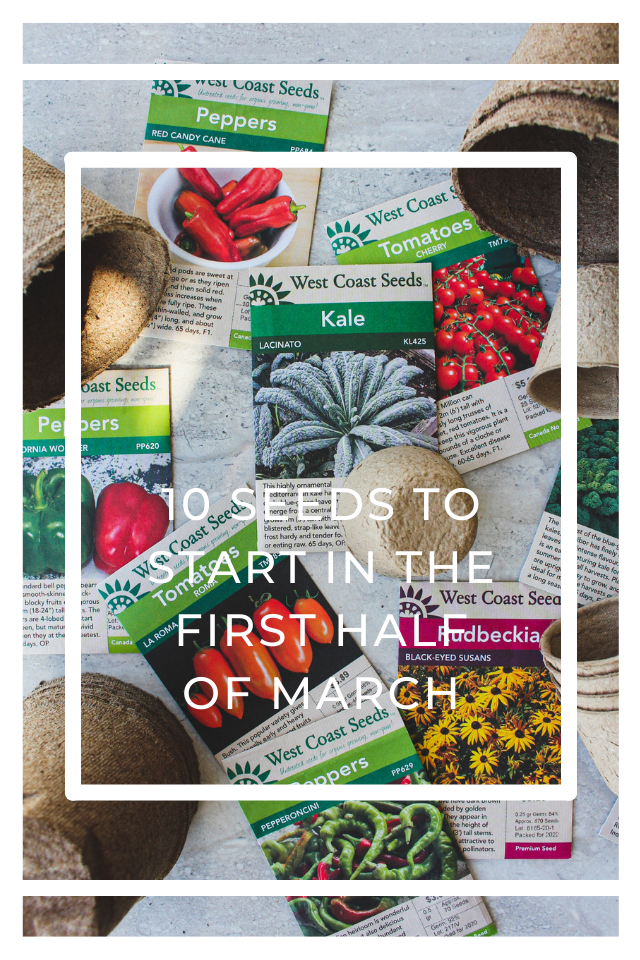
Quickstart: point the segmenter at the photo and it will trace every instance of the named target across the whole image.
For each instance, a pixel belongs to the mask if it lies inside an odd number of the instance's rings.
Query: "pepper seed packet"
[[[331,493],[370,452],[389,446],[410,444],[438,451],[431,269],[427,263],[407,266],[308,267],[294,270],[279,268],[250,275],[255,442],[259,548],[269,551],[304,549],[308,552],[346,549],[339,522],[331,518]],[[265,510],[265,495],[274,506]]]
[[[109,369],[82,387],[82,484],[81,488],[82,532],[82,648],[85,653],[136,652],[113,612],[95,590],[107,570],[126,556],[163,538],[169,525],[169,509],[163,498],[172,484],[170,433],[169,368]],[[57,654],[64,653],[64,519],[65,413],[63,400],[50,406],[23,414],[23,652]],[[147,519],[143,528],[133,532],[131,520],[143,502]]]
[[[584,605],[617,595],[619,587],[618,573],[619,555],[619,437],[618,420],[590,420],[582,417],[578,422],[577,468],[578,524],[578,603]],[[561,501],[560,494],[561,469],[559,469],[531,548],[520,575],[520,582],[560,594]]]
[[[399,676],[414,680],[397,694],[398,701],[414,705],[402,715],[430,782],[446,784],[551,784],[560,782],[561,731],[560,707],[553,682],[543,662],[539,644],[543,631],[560,616],[560,596],[524,586],[517,582],[494,583],[490,586],[442,582],[414,583],[400,587],[400,629],[404,642],[399,645]],[[444,614],[467,618],[449,621],[449,644],[445,644]],[[428,702],[428,682],[441,693]],[[414,640],[414,620],[418,617],[418,645]]]
[[[450,179],[342,218],[325,227],[340,265],[369,264],[389,266],[400,263],[431,264],[433,270],[435,342],[440,453],[463,473],[561,437],[559,415],[540,406],[525,393],[551,315],[530,262],[518,256],[517,246],[480,228],[458,200]]]
[[[478,897],[365,897],[325,898],[316,896],[290,899],[290,906],[305,936],[370,937],[492,936],[498,933],[483,900]]]
[[[292,82],[285,79],[263,82],[248,78],[194,81],[153,81],[143,151],[194,151],[206,154],[206,170],[144,169],[140,171],[134,214],[148,221],[168,241],[172,262],[170,283],[153,319],[140,335],[205,346],[214,345],[250,349],[249,270],[308,263],[320,174],[320,169],[293,169],[269,170],[234,166],[234,160],[223,155],[230,150],[309,152],[324,150],[332,85],[330,81]],[[228,236],[219,236],[220,216],[227,221],[235,236],[230,249]],[[227,195],[238,182],[242,202]],[[210,185],[212,175],[218,187]],[[230,213],[237,208],[235,220]]]
[[[226,498],[212,505],[207,518],[189,522],[105,580],[98,589],[133,642],[163,682],[190,723],[215,756],[231,783],[305,782],[321,784],[395,781],[422,769],[405,727],[376,673],[351,636],[346,633],[340,646],[337,615],[297,559],[278,557],[270,569],[265,558],[254,560],[257,571],[266,569],[273,583],[258,575],[249,583],[250,552],[257,552],[257,532],[251,509]],[[227,624],[229,615],[245,615],[254,632],[228,643]],[[247,695],[227,700],[228,677],[248,677],[234,688]],[[279,621],[262,622],[273,613],[281,617],[283,639],[273,633]],[[219,691],[218,704],[199,710],[211,700],[211,680]],[[377,702],[370,699],[354,710],[359,689],[363,698],[378,691]],[[195,559],[192,578],[185,550],[203,554]],[[278,706],[273,706],[277,678],[283,687]],[[304,636],[294,615],[313,615],[305,621]],[[164,572],[155,574],[151,559],[155,553]],[[304,705],[302,682],[308,689],[308,706]],[[184,691],[190,682],[190,706]],[[180,617],[184,628],[180,638]]]

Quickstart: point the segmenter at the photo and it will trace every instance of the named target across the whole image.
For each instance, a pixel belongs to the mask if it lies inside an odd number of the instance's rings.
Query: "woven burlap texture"
[[[617,418],[619,413],[619,268],[617,264],[594,264],[577,271],[577,403],[579,416],[597,419]],[[560,340],[561,320],[561,292],[557,299],[534,371],[527,385],[527,392],[534,400],[555,411],[560,412],[561,358]]]
[[[154,314],[169,279],[170,265],[167,243],[153,228],[141,219],[125,214],[82,187],[82,261],[83,275],[82,358],[81,378],[83,383],[95,377],[125,353]],[[25,148],[24,153],[24,237],[23,260],[24,318],[24,408],[36,409],[64,396],[64,174]]]
[[[64,679],[42,683],[24,702],[24,817],[25,879],[162,879],[171,869],[180,854],[197,806],[196,802],[68,801],[64,793]],[[155,697],[134,686],[111,677],[89,673],[82,676],[82,782],[89,784],[195,784],[200,781],[197,759],[190,738],[177,718]],[[89,927],[103,921],[87,920]]]
[[[619,64],[619,23],[534,23],[527,32],[511,58],[510,63],[537,64],[549,63],[554,64],[579,64],[583,63],[600,64]]]

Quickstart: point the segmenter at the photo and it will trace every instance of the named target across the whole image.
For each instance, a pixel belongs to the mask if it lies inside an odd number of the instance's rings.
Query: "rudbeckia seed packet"
[[[456,197],[451,179],[332,221],[325,229],[340,265],[369,264],[389,266],[400,263],[431,264],[433,270],[436,367],[440,453],[463,473],[561,437],[559,415],[539,405],[525,393],[551,315],[530,260],[519,257],[516,245],[481,229]]]
[[[399,646],[399,675],[410,681],[397,697],[411,707],[402,714],[430,782],[446,784],[551,784],[560,782],[561,731],[560,710],[556,690],[540,653],[540,639],[545,629],[560,616],[560,596],[513,582],[474,585],[437,581],[400,586],[400,628],[404,643]],[[445,636],[445,614],[467,618],[449,621],[449,637]],[[439,693],[429,701],[428,686]],[[418,622],[418,636],[414,642],[415,617]]]
[[[578,559],[578,603],[584,605],[618,595],[619,584],[619,420],[590,420],[582,417],[578,422],[577,465],[578,529],[577,549]],[[520,576],[520,582],[549,591],[561,592],[560,568],[561,518],[561,501],[560,490],[561,470],[559,469],[534,539]]]
[[[286,153],[324,151],[332,84],[328,81],[291,82],[284,76],[275,82],[253,77],[192,81],[159,80],[153,82],[143,148],[144,152],[185,150],[202,154],[202,169],[141,169],[134,213],[149,222],[168,242],[172,262],[170,282],[156,313],[141,335],[193,344],[197,347],[216,345],[250,350],[249,272],[275,266],[304,264],[308,262],[321,170],[287,168]],[[256,150],[256,167],[238,167],[229,150]],[[282,169],[260,169],[260,152],[283,152]],[[231,229],[233,236],[213,237],[220,226]],[[172,64],[172,73],[179,73],[182,65]]]
[[[375,450],[407,444],[438,451],[431,267],[423,263],[406,266],[309,267],[292,270],[270,268],[250,276],[256,473],[258,493],[259,548],[270,551],[298,549],[309,552],[346,549],[339,522],[331,516],[331,487],[342,487],[351,470]],[[274,506],[267,510],[266,495]]]

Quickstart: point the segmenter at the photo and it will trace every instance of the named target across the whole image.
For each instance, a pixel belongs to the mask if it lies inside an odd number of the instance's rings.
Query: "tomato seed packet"
[[[392,446],[409,444],[438,451],[431,273],[429,264],[339,267],[324,266],[287,270],[280,268],[253,274],[250,279],[255,446],[260,550],[299,549],[310,551],[344,550],[346,546],[338,520],[331,518],[331,487],[341,487],[349,473],[373,451]],[[268,494],[277,505],[267,514],[264,497]],[[300,496],[310,503],[301,510]]]
[[[84,653],[125,653],[138,651],[95,587],[104,577],[101,549],[129,510],[128,501],[132,493],[144,501],[153,496],[152,518],[140,535],[163,538],[169,525],[168,508],[159,502],[172,484],[169,368],[109,369],[82,387],[82,476],[81,499],[82,521],[82,649]],[[28,653],[63,654],[64,648],[64,516],[65,417],[64,400],[45,408],[23,414],[23,519],[24,533],[23,594],[23,652]],[[97,521],[95,507],[103,494],[107,499]],[[122,536],[116,533],[112,546],[123,547]]]
[[[578,506],[578,603],[583,605],[618,595],[619,532],[619,420],[595,420],[580,418],[578,422],[578,442],[577,446],[578,468],[577,486]],[[560,594],[561,503],[560,492],[561,469],[559,469],[532,545],[519,578],[520,582]]]
[[[265,556],[253,558],[257,572],[254,582],[249,582],[249,554],[257,551],[257,528],[250,509],[225,498],[210,506],[208,516],[184,524],[164,540],[117,571],[98,587],[101,595],[223,769],[227,781],[234,783],[296,782],[299,778],[319,784],[395,781],[422,769],[405,727],[375,671],[353,638],[346,633],[340,645],[338,617],[297,558],[277,557],[271,569]],[[230,646],[226,641],[229,615],[247,617],[252,630],[246,641],[236,636]],[[355,704],[359,687],[363,696],[374,692],[380,684],[379,702],[365,701],[359,710],[345,711]],[[227,702],[227,677],[246,677],[234,689],[244,694]],[[280,615],[284,641],[263,627],[279,627],[279,621],[263,619],[272,614]],[[305,621],[304,645],[300,641],[300,623],[292,614],[312,617]],[[217,705],[198,710],[212,700],[212,680],[219,693]],[[273,706],[276,677],[282,685],[278,706]],[[197,551],[191,576],[186,551]],[[305,707],[302,683],[308,688],[308,703]],[[266,568],[273,583],[258,574]],[[161,567],[160,574],[153,568],[152,555]]]
[[[325,227],[338,261],[341,265],[370,264],[390,266],[397,263],[431,264],[433,270],[435,343],[440,452],[463,473],[561,437],[559,415],[540,406],[527,395],[526,387],[551,315],[530,262],[518,256],[516,245],[480,229],[455,195],[452,182],[448,180],[336,220]]]
[[[210,194],[202,177],[191,182],[177,169],[141,169],[135,204],[135,214],[148,222],[167,240],[172,260],[170,282],[155,315],[141,335],[193,344],[197,347],[215,345],[250,350],[249,272],[279,265],[300,265],[308,262],[320,176],[320,169],[293,169],[286,166],[286,153],[323,151],[332,89],[331,81],[291,82],[285,76],[276,81],[259,82],[254,78],[189,81],[161,80],[153,81],[143,151],[194,151],[203,155],[202,164],[226,195],[254,169],[245,163],[240,167],[229,150],[256,151],[256,165],[260,164],[260,152],[283,152],[283,166],[270,190],[250,194],[246,207],[277,204],[279,220],[243,216],[255,228],[238,231],[234,220],[233,231],[240,255],[235,263],[229,250],[211,242],[209,203],[217,210],[222,198],[215,192]],[[230,212],[223,203],[220,208],[231,229]],[[201,224],[202,208],[206,210],[207,224]],[[172,64],[172,73],[179,73],[182,65]],[[188,220],[196,213],[196,219],[191,227]]]
[[[405,643],[399,646],[399,675],[412,681],[398,695],[398,700],[413,706],[402,714],[430,782],[446,784],[551,784],[560,782],[561,733],[560,707],[551,677],[545,667],[540,650],[540,638],[545,629],[560,616],[560,597],[514,582],[494,583],[490,586],[439,582],[433,584],[417,582],[400,587],[400,629]],[[449,621],[450,638],[446,644],[444,614],[467,618]],[[440,692],[429,705],[427,683]],[[419,628],[416,644],[414,637],[415,617]]]

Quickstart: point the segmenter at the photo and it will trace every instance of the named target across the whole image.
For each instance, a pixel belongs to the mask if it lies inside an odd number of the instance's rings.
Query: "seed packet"
[[[561,437],[559,415],[540,406],[527,395],[526,388],[551,316],[530,261],[519,257],[516,245],[481,229],[455,196],[452,182],[448,180],[334,221],[325,227],[340,265],[369,264],[430,263],[433,270],[436,367],[440,453],[463,473]]]
[[[376,881],[409,879],[436,880],[470,879],[470,874],[451,828],[437,803],[389,803],[380,801],[304,802],[291,805],[284,802],[241,801],[241,806],[277,880],[310,880],[339,879]],[[332,929],[340,929],[339,925],[333,927],[329,916],[326,920]]]
[[[338,521],[331,518],[331,493],[369,453],[388,446],[412,444],[431,450],[438,450],[431,275],[428,263],[408,266],[375,267],[312,267],[296,270],[274,269],[250,276],[256,465],[260,550],[304,549],[308,552],[346,549]],[[274,508],[265,510],[265,491]]]
[[[364,897],[326,898],[316,897],[290,898],[290,905],[305,936],[370,937],[492,936],[498,932],[481,897]],[[339,924],[345,925],[339,930]]]
[[[405,643],[399,646],[399,676],[414,680],[397,694],[399,702],[414,705],[402,715],[430,782],[446,784],[551,784],[560,782],[561,729],[560,710],[553,683],[543,663],[539,645],[543,631],[560,616],[560,597],[513,582],[494,583],[490,586],[442,582],[409,584],[400,587],[400,630]],[[449,620],[449,643],[444,636],[444,615],[465,616],[466,620]],[[437,693],[429,706],[428,682]],[[414,641],[414,618],[418,618],[418,645]]]
[[[475,800],[462,802],[450,801],[440,804],[465,858],[470,860],[533,859],[570,859],[572,851],[572,801],[545,802],[531,801],[489,801]]]
[[[295,82],[284,80],[261,82],[255,80],[153,81],[143,151],[201,151],[204,165],[224,193],[224,199],[199,170],[189,174],[189,181],[176,169],[143,169],[140,173],[134,214],[150,222],[168,241],[172,262],[170,283],[155,316],[140,335],[191,343],[197,346],[218,345],[250,349],[249,272],[275,266],[307,264],[320,178],[320,169],[290,169],[283,158],[283,169],[266,172],[246,166],[238,167],[228,150],[299,152],[323,151],[331,96],[331,81]],[[235,233],[232,248],[211,232],[219,220],[215,213],[223,198],[224,217]],[[244,209],[240,210],[239,193],[227,199],[233,185],[249,175],[251,188],[242,194]],[[230,214],[236,207],[241,229]],[[260,217],[254,214],[260,204]]]
[[[582,605],[617,595],[619,587],[618,574],[619,550],[618,500],[619,480],[619,439],[618,420],[590,420],[582,417],[578,422],[577,469],[578,523],[578,603]],[[560,541],[561,519],[560,483],[561,473],[559,469],[530,550],[519,579],[521,583],[560,593]]]
[[[169,510],[163,499],[172,484],[169,375],[169,368],[109,369],[82,387],[82,648],[84,653],[133,652],[137,650],[96,589],[106,570],[125,550],[131,555],[131,526],[125,519],[144,502],[149,516],[144,529],[135,535],[144,548],[163,538],[169,525]],[[23,415],[23,526],[24,530],[23,597],[23,649],[25,653],[64,654],[64,468],[65,464],[64,401]]]
[[[276,557],[272,569],[266,557],[249,557],[258,550],[254,505],[243,507],[228,497],[214,504],[205,518],[189,522],[103,582],[98,590],[221,766],[231,783],[293,782],[300,776],[317,783],[392,782],[421,769],[411,741],[377,674],[350,634],[340,639],[338,617],[297,558]],[[228,616],[245,615],[254,632],[227,645]],[[230,707],[227,700],[227,677],[248,677],[246,682],[236,684]],[[363,698],[379,690],[379,702],[368,700],[354,710],[359,689]],[[250,583],[249,562],[269,574],[271,581],[258,574]],[[264,621],[271,614],[280,615],[284,641],[274,633],[278,620]],[[273,704],[277,677],[283,686],[277,707]],[[294,615],[308,615],[303,636]],[[219,692],[217,705],[207,706],[212,698],[212,679]],[[298,764],[281,768],[288,751]],[[197,551],[191,576],[187,551]],[[163,571],[154,572],[152,554]],[[308,689],[307,705],[301,683]]]

